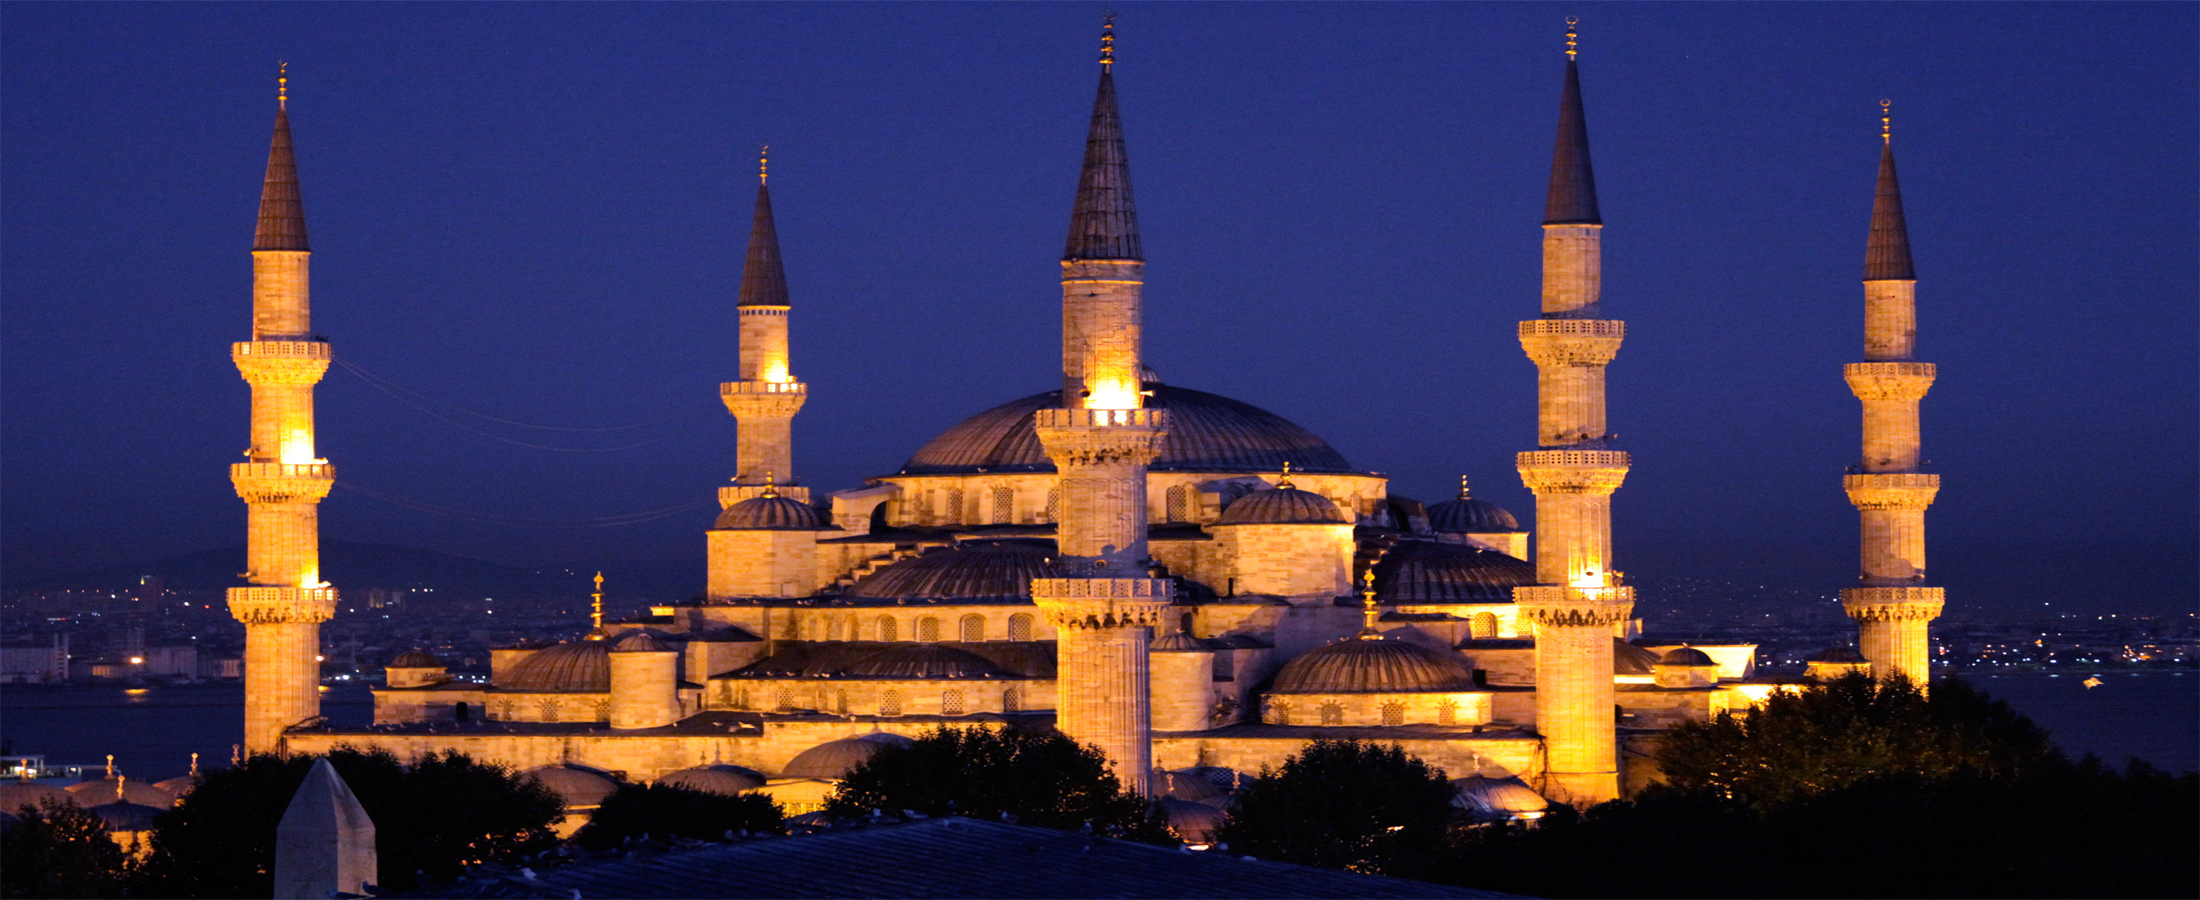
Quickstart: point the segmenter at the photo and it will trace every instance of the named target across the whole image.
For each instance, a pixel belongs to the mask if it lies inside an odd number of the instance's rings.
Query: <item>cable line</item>
[[[655,510],[611,516],[580,518],[508,515],[444,507],[385,494],[339,480],[334,485],[355,493],[411,510],[470,521],[514,527],[541,528],[597,528],[626,526],[676,515],[703,507],[718,505],[714,497]]]
[[[628,425],[605,427],[570,427],[541,425],[499,417],[430,397],[423,393],[403,386],[387,378],[371,372],[345,358],[332,355],[332,361],[371,384],[394,395],[401,394],[432,404],[492,422],[536,430],[573,433],[605,433],[634,430],[667,423],[691,415],[687,413],[676,413],[654,420]]]
[[[477,435],[528,448],[567,453],[597,453],[625,451],[661,442],[672,437],[670,433],[650,439],[612,447],[590,448],[563,447],[518,440],[491,432],[454,418],[424,404],[432,403],[463,413],[492,421],[543,430],[575,432],[604,432],[623,431],[660,424],[682,418],[687,414],[676,414],[652,422],[614,428],[588,429],[529,425],[487,415],[432,399],[374,375],[341,358],[332,359],[343,368],[402,403],[441,421]]]

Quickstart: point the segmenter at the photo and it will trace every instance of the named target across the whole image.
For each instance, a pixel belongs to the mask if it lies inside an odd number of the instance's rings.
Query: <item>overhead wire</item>
[[[493,422],[538,430],[577,433],[606,433],[632,430],[674,422],[690,414],[678,413],[648,422],[605,428],[581,428],[537,425],[498,417],[432,398],[377,375],[341,357],[332,357],[332,361],[351,374],[402,403],[445,423],[469,432],[503,442],[534,449],[572,453],[597,453],[629,450],[661,442],[672,436],[668,433],[647,440],[609,447],[587,448],[563,447],[518,440],[483,429],[453,417],[434,407],[438,407]]]
[[[377,492],[340,479],[334,485],[358,494],[407,509],[458,519],[514,527],[543,528],[599,528],[631,525],[671,516],[718,504],[714,497],[659,509],[612,516],[573,518],[537,516],[518,516],[444,507]]]

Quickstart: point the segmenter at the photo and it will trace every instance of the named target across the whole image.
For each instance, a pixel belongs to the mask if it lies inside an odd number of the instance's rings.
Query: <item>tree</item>
[[[623,785],[605,800],[574,839],[587,850],[615,849],[627,838],[643,835],[720,840],[728,832],[751,831],[777,831],[783,824],[783,812],[776,802],[760,793],[728,796],[667,785]]]
[[[1317,739],[1273,772],[1268,770],[1244,785],[1215,838],[1235,852],[1268,859],[1402,877],[1417,877],[1430,858],[1445,845],[1453,814],[1454,789],[1444,772],[1395,746]]]
[[[1015,727],[997,729],[981,726],[957,729],[943,726],[904,745],[887,745],[847,774],[826,804],[827,814],[850,818],[878,811],[896,813],[906,810],[932,815],[956,814],[980,818],[1010,816],[1025,824],[1062,829],[1085,829],[1156,843],[1172,843],[1164,825],[1146,800],[1124,791],[1100,751],[1059,734]]]
[[[395,890],[417,887],[420,873],[440,881],[456,877],[469,864],[485,861],[513,863],[556,844],[554,825],[562,817],[562,802],[552,791],[501,766],[480,763],[458,752],[430,753],[408,768],[387,752],[339,748],[327,756],[375,824],[380,887]],[[213,771],[181,804],[156,820],[152,852],[144,869],[144,891],[159,897],[264,897],[272,892],[277,824],[316,758],[258,755],[235,768]]]
[[[1881,682],[1863,674],[1853,674],[1797,692],[1775,693],[1744,718],[1726,712],[1711,721],[1681,723],[1661,738],[1658,756],[1665,784],[1682,791],[1709,790],[1763,811],[1880,775],[1906,772],[1931,779],[1967,769],[1998,777],[2010,777],[2060,758],[2044,731],[2003,703],[1978,692],[1959,679],[1948,679],[1927,694],[1899,674]]]
[[[112,839],[96,815],[72,804],[49,799],[39,807],[26,806],[11,812],[18,820],[0,831],[0,898],[94,898],[122,896],[131,870],[130,860]]]

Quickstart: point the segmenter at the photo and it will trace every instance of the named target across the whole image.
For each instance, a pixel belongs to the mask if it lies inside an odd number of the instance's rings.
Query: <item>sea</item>
[[[226,765],[243,729],[243,688],[235,683],[172,686],[0,685],[0,741],[11,755],[44,755],[49,765],[103,766],[111,753],[121,774],[158,781],[186,773],[195,751],[205,766]],[[2091,753],[2119,765],[2135,757],[2170,771],[2200,771],[2200,673],[2179,671],[1961,674],[1977,688],[2008,703],[2048,730],[2057,744],[2073,757]],[[323,714],[334,726],[362,727],[372,722],[372,699],[366,684],[331,684],[322,697]],[[2084,682],[2096,673],[2101,684],[2088,688]]]

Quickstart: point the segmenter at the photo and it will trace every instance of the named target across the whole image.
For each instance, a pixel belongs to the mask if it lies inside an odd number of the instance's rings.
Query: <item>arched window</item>
[[[1335,726],[1343,724],[1343,708],[1341,704],[1335,701],[1330,701],[1322,704],[1319,709],[1320,724],[1326,726]]]
[[[1194,635],[1194,613],[1187,611],[1180,614],[1179,624],[1179,628],[1181,632],[1187,635]]]
[[[959,640],[963,642],[980,642],[985,640],[985,620],[983,616],[978,614],[967,614],[960,619]]]
[[[1003,691],[1002,700],[1002,712],[1007,713],[1021,712],[1022,701],[1020,688],[1010,687]]]
[[[964,714],[964,705],[963,692],[958,689],[949,689],[942,692],[941,709],[942,715],[957,716]]]
[[[841,641],[841,633],[842,621],[837,617],[828,616],[825,631],[825,639],[829,641]]]
[[[1458,706],[1455,701],[1447,699],[1439,703],[1437,712],[1438,718],[1438,724],[1448,726],[1457,724],[1457,712]]]
[[[899,690],[888,690],[883,693],[881,701],[879,715],[884,716],[899,716],[903,714],[903,696]]]
[[[850,714],[850,700],[848,692],[844,689],[839,689],[836,694],[836,709],[839,714],[845,716]]]
[[[1399,726],[1404,724],[1404,705],[1399,702],[1394,701],[1383,703],[1380,708],[1382,726]]]
[[[1008,640],[1013,641],[1033,641],[1034,619],[1030,614],[1019,613],[1011,616],[1008,625]]]
[[[1493,639],[1498,637],[1499,631],[1498,621],[1494,614],[1487,612],[1474,614],[1470,620],[1470,635],[1476,639]]]
[[[793,692],[789,687],[783,685],[776,688],[774,694],[774,709],[783,711],[796,708]]]
[[[542,699],[539,703],[539,721],[547,723],[557,723],[560,719],[560,702],[556,697]]]
[[[1045,506],[1044,522],[1059,522],[1061,491],[1058,485],[1049,490]]]
[[[1166,514],[1168,522],[1190,522],[1190,486],[1178,485],[1168,488],[1166,495]]]
[[[940,640],[940,627],[939,620],[932,616],[924,616],[917,619],[916,630],[916,640],[923,642],[936,642]]]
[[[993,512],[992,521],[998,524],[1009,524],[1014,522],[1014,491],[1010,488],[1003,485],[993,488],[992,495]]]
[[[963,507],[964,493],[959,487],[947,490],[945,507],[947,522],[959,524],[963,522]]]
[[[878,621],[878,640],[885,642],[890,642],[898,640],[896,622],[891,616],[881,616]]]

